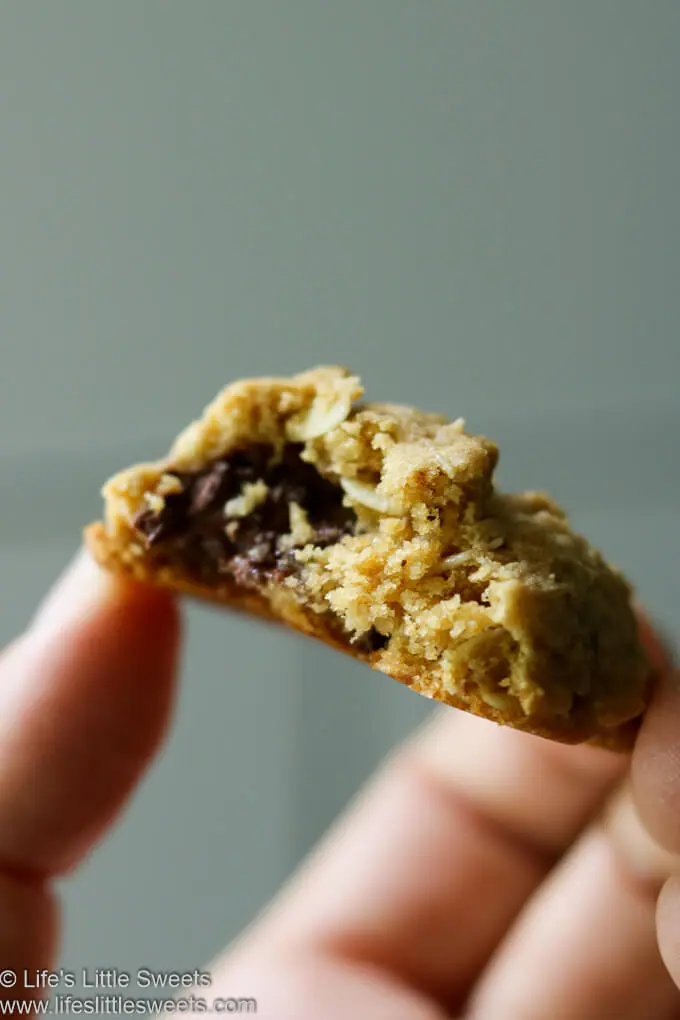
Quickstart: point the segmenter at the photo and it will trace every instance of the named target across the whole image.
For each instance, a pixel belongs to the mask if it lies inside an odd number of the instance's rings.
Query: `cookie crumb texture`
[[[342,368],[322,367],[288,378],[246,380],[231,385],[178,438],[165,461],[124,470],[105,485],[105,521],[87,528],[87,542],[101,564],[146,581],[190,593],[288,623],[358,657],[424,695],[517,728],[567,742],[593,741],[614,747],[627,746],[647,699],[650,670],[640,644],[627,583],[570,527],[562,510],[544,494],[507,495],[495,490],[492,477],[499,453],[492,441],[465,433],[463,423],[398,405],[356,403],[363,392],[358,380]]]

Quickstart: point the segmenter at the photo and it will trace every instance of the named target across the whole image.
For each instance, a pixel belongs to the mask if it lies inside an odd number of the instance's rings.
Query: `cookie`
[[[493,487],[498,448],[486,438],[465,433],[464,423],[399,405],[359,403],[363,387],[344,368],[322,367],[291,377],[239,381],[227,387],[177,439],[166,459],[124,470],[104,485],[105,520],[86,529],[86,542],[97,560],[110,570],[285,623],[348,653],[428,697],[534,734],[570,743],[592,741],[615,749],[629,746],[649,695],[651,672],[640,641],[627,582],[571,528],[561,508],[542,493],[504,494]]]

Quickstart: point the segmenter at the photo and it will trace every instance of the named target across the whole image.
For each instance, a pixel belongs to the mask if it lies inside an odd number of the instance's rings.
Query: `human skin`
[[[503,728],[452,709],[445,710],[387,759],[371,783],[260,919],[212,963],[211,997],[242,992],[259,1000],[258,1017],[274,1020],[441,1020],[455,1015],[490,1020],[603,1020],[664,1020],[680,1016],[680,881],[674,877],[680,852],[680,692],[657,638],[643,620],[646,643],[663,676],[631,757],[586,746],[566,746]],[[0,668],[0,964],[15,971],[54,966],[58,958],[59,913],[53,881],[77,868],[115,819],[162,742],[171,713],[180,638],[179,608],[169,594],[103,573],[82,553],[49,595],[26,632],[2,653]],[[16,989],[1,989],[6,998],[19,997]]]

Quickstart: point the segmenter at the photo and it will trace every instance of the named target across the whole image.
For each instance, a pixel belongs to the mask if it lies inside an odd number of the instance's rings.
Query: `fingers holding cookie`
[[[547,1015],[558,1020],[581,1020],[585,1017],[615,1017],[620,1020],[674,1020],[680,1013],[680,992],[669,975],[659,950],[655,920],[656,894],[667,868],[675,866],[645,834],[624,793],[603,818],[587,830],[574,847],[554,869],[526,907],[476,987],[470,1005],[470,1017],[520,1016],[525,1020],[543,1020]]]
[[[105,574],[83,553],[55,586],[27,632],[0,657],[0,860],[6,868],[37,875],[50,875],[68,868],[84,853],[130,792],[164,733],[172,698],[174,669],[179,635],[178,619],[172,599],[164,593]]]
[[[512,922],[559,857],[595,813],[625,771],[627,759],[593,747],[562,745],[493,725],[470,715],[446,710],[393,757],[249,939],[250,944],[273,951],[305,947],[383,968],[455,1009],[463,1001]]]

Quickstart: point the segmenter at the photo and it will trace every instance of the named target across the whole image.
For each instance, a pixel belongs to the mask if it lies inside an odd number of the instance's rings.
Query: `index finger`
[[[169,717],[179,636],[178,617],[174,602],[167,594],[104,574],[83,552],[49,597],[30,628],[0,656],[0,866],[19,873],[42,876],[59,873],[75,864],[125,801],[162,738]]]

